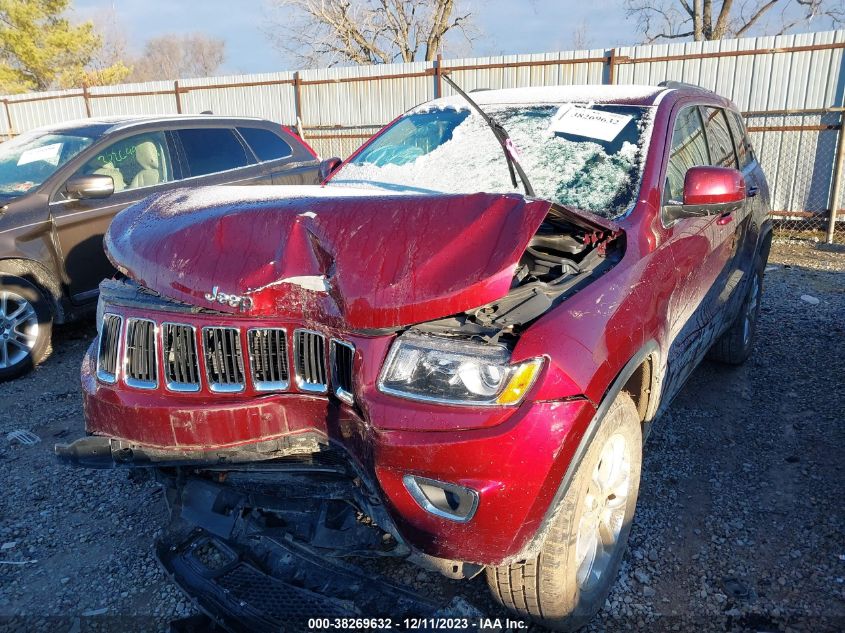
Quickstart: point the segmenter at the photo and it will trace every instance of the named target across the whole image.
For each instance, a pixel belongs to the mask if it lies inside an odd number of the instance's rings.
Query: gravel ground
[[[647,446],[639,504],[628,552],[616,586],[591,631],[664,630],[845,631],[845,508],[839,495],[845,484],[841,451],[845,441],[845,249],[803,243],[776,243],[770,259],[756,349],[748,364],[736,369],[705,363],[697,371],[652,434]],[[79,360],[94,334],[91,323],[57,329],[53,356],[29,376],[0,386],[0,572],[0,630],[76,631],[112,626],[113,630],[166,630],[169,619],[193,613],[192,605],[168,582],[152,557],[152,542],[166,514],[157,486],[118,471],[84,471],[63,466],[52,459],[52,444],[82,436],[81,401],[78,385]],[[488,596],[483,578],[461,582],[444,580],[403,563],[393,563],[390,574],[444,600],[460,594],[489,618],[508,617]],[[15,429],[31,430],[43,440],[32,447],[8,442],[6,435]]]

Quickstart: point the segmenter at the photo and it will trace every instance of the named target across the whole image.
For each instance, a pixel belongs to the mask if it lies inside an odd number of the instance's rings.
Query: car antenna
[[[443,73],[442,78],[472,106],[482,117],[491,129],[499,142],[504,152],[512,182],[514,187],[518,187],[516,176],[518,174],[525,190],[526,195],[534,197],[535,193],[525,172],[517,159],[515,149],[509,135],[502,125],[490,116],[463,90],[447,75]]]

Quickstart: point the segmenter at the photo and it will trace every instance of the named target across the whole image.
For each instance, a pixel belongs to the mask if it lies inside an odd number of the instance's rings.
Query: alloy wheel
[[[581,591],[588,591],[596,585],[607,571],[619,542],[632,484],[631,469],[631,450],[624,436],[616,434],[608,438],[601,450],[601,455],[592,475],[584,502],[584,509],[579,522],[576,546],[577,582]]]
[[[757,315],[757,305],[759,301],[760,287],[759,274],[754,274],[751,280],[751,284],[743,316],[743,342],[746,346],[750,339],[753,328]]]
[[[38,320],[34,306],[23,297],[12,291],[0,289],[0,369],[10,368],[22,362],[29,356],[37,341],[39,328]]]

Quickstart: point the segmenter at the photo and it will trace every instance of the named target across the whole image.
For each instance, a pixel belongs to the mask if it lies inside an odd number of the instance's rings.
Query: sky
[[[164,34],[202,32],[223,39],[226,45],[226,61],[219,74],[239,74],[294,70],[297,66],[291,58],[273,47],[268,31],[272,30],[284,37],[284,25],[271,25],[269,17],[280,15],[269,10],[267,0],[73,0],[75,18],[86,20],[111,11],[117,16],[129,53],[140,53],[147,39]],[[462,0],[472,11],[478,34],[470,49],[465,43],[444,51],[444,58],[545,52],[574,49],[575,31],[580,31],[589,48],[608,48],[640,43],[643,37],[636,30],[635,21],[624,14],[623,0]],[[814,30],[826,28],[820,24]],[[790,2],[783,6],[796,6]]]
[[[72,0],[76,18],[87,20],[112,7],[124,32],[127,48],[130,52],[139,53],[147,39],[167,33],[203,32],[223,39],[226,43],[226,61],[221,73],[232,74],[270,72],[292,69],[296,66],[291,59],[274,48],[267,34],[269,12],[265,0]],[[585,25],[589,46],[598,48],[637,43],[638,39],[620,8],[620,0],[470,0],[476,25],[480,32],[471,49],[462,44],[453,51],[446,49],[444,57],[458,57],[541,52],[572,49],[574,31]]]

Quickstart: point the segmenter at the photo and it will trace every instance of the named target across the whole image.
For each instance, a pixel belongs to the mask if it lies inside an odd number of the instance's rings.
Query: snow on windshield
[[[585,209],[609,218],[623,214],[633,203],[638,190],[651,117],[649,107],[613,105],[579,106],[568,105],[489,105],[484,109],[508,131],[537,197]],[[329,185],[365,187],[386,190],[456,193],[492,192],[496,193],[523,192],[523,188],[514,189],[503,152],[495,136],[479,114],[468,109],[449,107],[415,111],[401,118],[337,173]],[[580,114],[597,120],[576,127],[572,122],[573,107]]]

